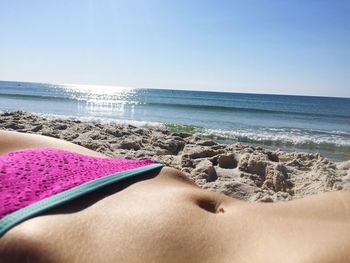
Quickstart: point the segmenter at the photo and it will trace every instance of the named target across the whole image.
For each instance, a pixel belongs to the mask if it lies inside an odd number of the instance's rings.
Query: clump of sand
[[[317,154],[296,152],[290,153],[272,150],[240,144],[223,144],[187,133],[172,132],[164,128],[144,128],[110,123],[86,122],[77,119],[45,118],[29,113],[19,111],[0,113],[0,129],[45,135],[66,140],[113,157],[152,159],[183,171],[200,186],[206,189],[223,193],[230,196],[250,201],[272,202],[282,200],[290,200],[322,192],[340,190],[350,190],[350,161],[339,163],[335,163]]]

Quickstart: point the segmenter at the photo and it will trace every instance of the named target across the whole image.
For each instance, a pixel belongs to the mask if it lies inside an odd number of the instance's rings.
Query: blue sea
[[[21,110],[39,114],[49,117],[76,117],[88,120],[96,120],[146,126],[164,126],[174,131],[184,131],[206,136],[224,142],[238,142],[290,151],[319,152],[324,156],[336,161],[350,160],[350,98],[341,98],[253,94],[155,89],[140,89],[105,86],[65,85],[0,81],[0,110],[5,111]]]

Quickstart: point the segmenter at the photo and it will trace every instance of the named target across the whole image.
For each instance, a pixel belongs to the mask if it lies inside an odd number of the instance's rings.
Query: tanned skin
[[[250,203],[231,198],[221,194],[207,191],[198,187],[181,172],[171,168],[164,168],[157,171],[113,185],[78,199],[44,214],[25,221],[7,232],[0,240],[0,262],[123,262],[127,263],[164,262],[213,262],[218,263],[247,262],[350,262],[350,192],[333,192],[287,202],[271,203]],[[98,157],[103,155],[76,145],[56,139],[42,136],[0,131],[0,155],[19,149],[46,147],[65,149],[70,151]]]

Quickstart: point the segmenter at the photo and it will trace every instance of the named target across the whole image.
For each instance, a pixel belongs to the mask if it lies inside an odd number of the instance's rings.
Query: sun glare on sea
[[[110,95],[123,94],[133,92],[134,88],[118,86],[95,85],[90,85],[70,84],[64,84],[63,87],[66,91],[73,92],[85,93],[90,94],[94,94],[99,95],[97,94]]]
[[[134,105],[139,103],[134,97],[136,90],[135,88],[116,86],[90,85],[64,84],[59,87],[72,99],[76,100],[86,105],[82,107],[88,107],[90,111],[99,111],[102,109],[105,111],[124,111],[124,105]]]

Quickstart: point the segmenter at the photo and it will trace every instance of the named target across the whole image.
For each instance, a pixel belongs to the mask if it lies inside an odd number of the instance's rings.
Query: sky
[[[350,97],[350,1],[336,0],[223,0],[219,1],[211,0],[123,0],[30,0],[1,0],[0,5],[0,80],[43,82],[59,84],[65,83],[154,88],[202,90],[256,93],[306,95]]]

